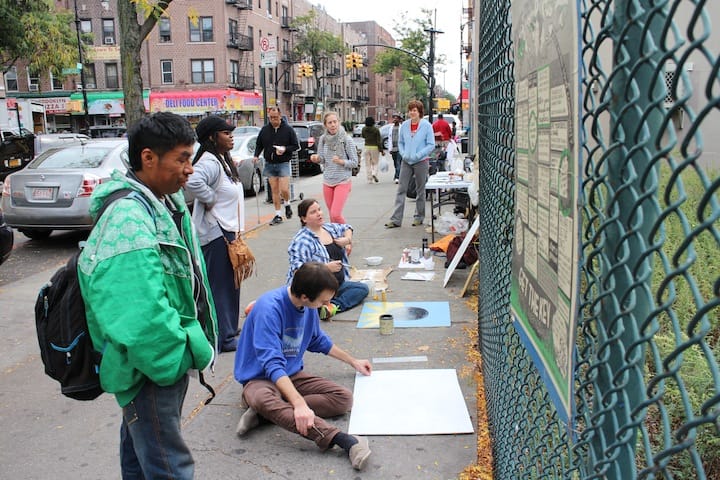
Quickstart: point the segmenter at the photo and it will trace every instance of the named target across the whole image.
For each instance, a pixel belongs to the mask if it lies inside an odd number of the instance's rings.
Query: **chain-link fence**
[[[495,478],[680,479],[720,479],[720,221],[720,85],[719,32],[713,32],[711,20],[720,21],[720,3],[697,0],[593,0],[540,2],[546,15],[557,15],[560,8],[571,9],[578,19],[580,89],[577,103],[579,151],[578,174],[579,250],[578,310],[573,351],[572,387],[574,404],[567,422],[563,421],[529,351],[514,327],[511,303],[516,216],[517,162],[517,61],[522,46],[513,44],[513,28],[536,33],[526,16],[511,16],[511,3],[504,0],[478,1],[475,20],[478,39],[476,79],[478,153],[480,162],[480,268],[479,329],[486,397],[492,438]]]

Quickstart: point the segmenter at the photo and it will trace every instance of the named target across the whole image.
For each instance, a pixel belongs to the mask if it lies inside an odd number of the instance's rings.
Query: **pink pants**
[[[313,410],[316,416],[314,426],[308,431],[307,438],[315,442],[320,449],[327,450],[334,436],[341,430],[323,419],[343,415],[350,411],[353,402],[351,390],[324,378],[310,375],[302,371],[290,377],[295,388],[304,398],[309,408]],[[267,380],[251,380],[243,386],[243,397],[250,408],[254,409],[258,414],[267,420],[291,432],[299,434],[295,426],[294,409],[291,404],[284,399],[276,385],[272,382]]]
[[[332,186],[323,183],[323,194],[330,218],[330,222],[343,224],[346,223],[345,219],[342,213],[343,209],[351,190],[352,185],[351,181],[350,181]]]

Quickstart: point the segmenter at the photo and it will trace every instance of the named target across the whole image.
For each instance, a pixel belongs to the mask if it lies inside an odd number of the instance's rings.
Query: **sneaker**
[[[417,219],[413,221],[412,226],[421,226],[423,223],[423,221],[418,219]]]
[[[389,222],[384,225],[386,229],[397,228],[398,228],[401,226],[393,222]]]
[[[359,471],[364,468],[371,453],[367,438],[358,436],[356,436],[358,443],[352,446],[349,451],[349,459],[354,469]]]
[[[379,183],[379,181],[376,175],[373,175],[372,177],[374,182],[377,183]]]
[[[285,215],[288,220],[292,218],[292,209],[290,205],[286,205],[285,208]]]
[[[279,215],[275,215],[273,219],[270,221],[270,225],[274,225],[282,223],[283,221],[282,217]]]
[[[394,179],[394,183],[397,184],[399,184],[399,179]]]
[[[249,431],[259,425],[260,421],[258,414],[252,408],[248,408],[243,414],[240,419],[237,425],[236,430],[236,434],[239,436],[243,436]]]
[[[331,303],[330,305],[322,305],[319,310],[319,315],[320,319],[325,321],[329,321],[331,317],[335,316],[339,312],[339,307],[336,305]]]

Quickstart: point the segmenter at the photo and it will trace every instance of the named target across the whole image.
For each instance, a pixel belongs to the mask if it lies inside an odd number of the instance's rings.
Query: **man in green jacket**
[[[162,112],[145,117],[128,131],[130,171],[125,175],[115,170],[112,180],[97,187],[91,198],[91,213],[95,216],[109,195],[120,189],[131,189],[132,193],[111,203],[104,212],[91,233],[78,263],[79,282],[85,303],[89,330],[95,348],[103,354],[99,372],[103,390],[114,394],[123,412],[120,455],[122,478],[151,478],[192,479],[194,472],[194,460],[181,435],[181,412],[188,385],[188,370],[205,368],[214,360],[216,349],[216,324],[214,307],[207,282],[203,257],[180,189],[193,171],[191,163],[195,134],[187,120],[172,113]]]

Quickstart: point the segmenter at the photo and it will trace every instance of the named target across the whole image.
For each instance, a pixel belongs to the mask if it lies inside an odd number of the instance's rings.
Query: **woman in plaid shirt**
[[[369,292],[368,286],[363,283],[349,280],[349,274],[347,269],[348,257],[352,250],[352,243],[353,231],[351,225],[335,223],[325,223],[321,207],[316,199],[304,199],[298,206],[298,214],[302,227],[294,236],[288,249],[290,263],[287,278],[289,284],[294,274],[304,263],[312,261],[324,263],[334,275],[340,286],[328,305],[323,305],[319,310],[321,320],[327,320],[338,312],[347,310],[354,307],[362,302]]]

